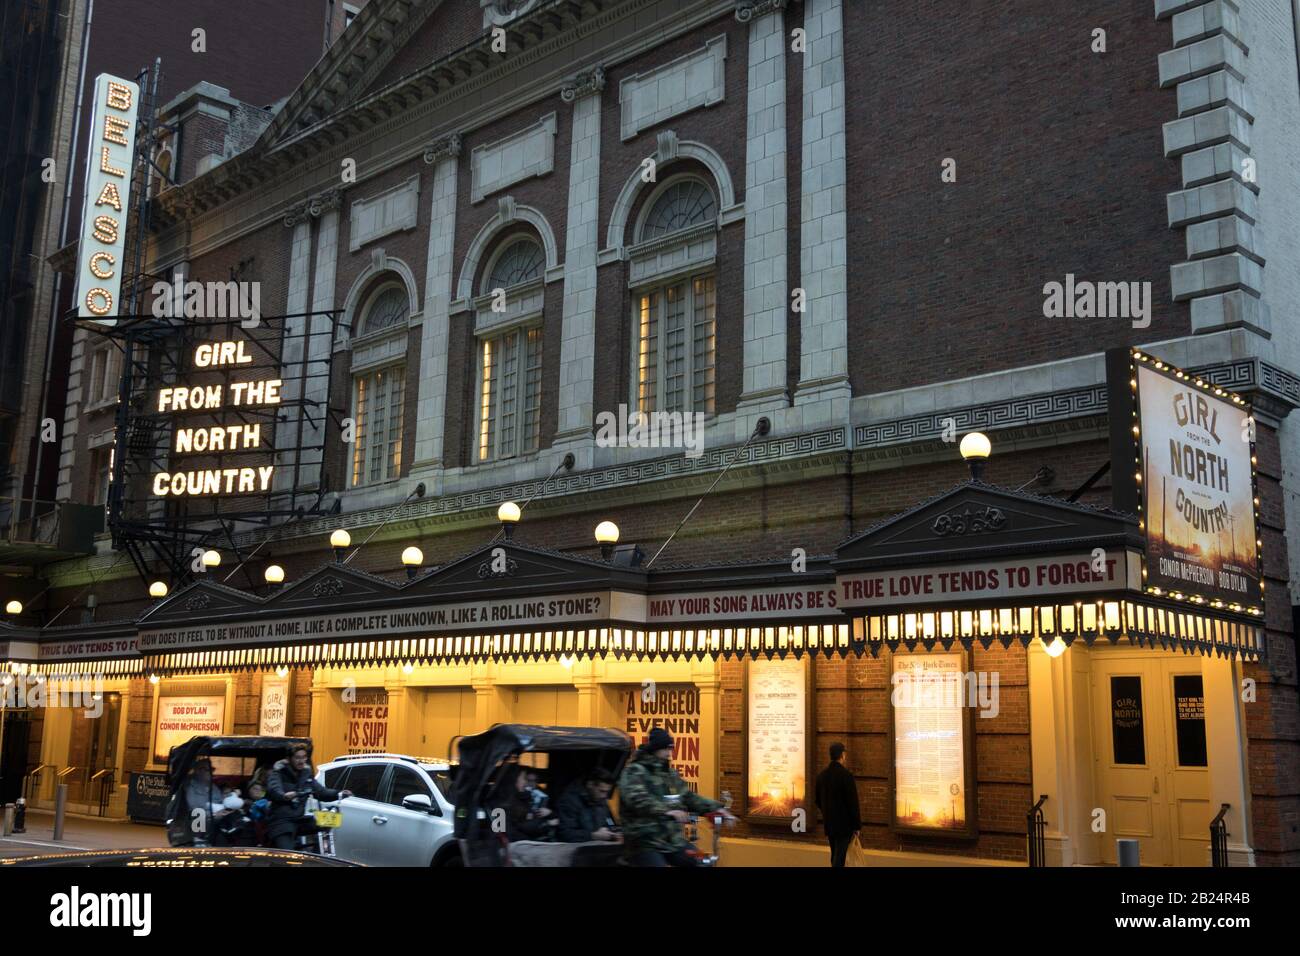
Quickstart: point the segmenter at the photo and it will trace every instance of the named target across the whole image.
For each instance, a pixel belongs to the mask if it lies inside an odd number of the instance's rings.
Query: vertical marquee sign
[[[752,822],[789,825],[797,810],[807,812],[809,804],[808,783],[811,755],[808,730],[811,701],[811,667],[809,658],[750,659],[746,666],[746,818]]]
[[[1249,404],[1241,397],[1139,351],[1118,350],[1119,356],[1108,354],[1108,375],[1111,391],[1112,445],[1116,470],[1117,506],[1138,513],[1145,540],[1143,587],[1150,594],[1256,615],[1262,613],[1263,594],[1255,465],[1255,425]]]
[[[116,324],[125,247],[125,228],[129,210],[139,92],[137,83],[101,73],[96,79],[91,131],[85,181],[85,195],[78,256],[77,312],[79,317],[108,325]]]

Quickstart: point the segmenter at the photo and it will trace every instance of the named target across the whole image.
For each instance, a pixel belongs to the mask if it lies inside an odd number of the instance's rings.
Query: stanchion
[[[57,784],[56,793],[54,828],[52,840],[58,841],[63,838],[64,821],[66,809],[68,791],[67,784]]]
[[[19,797],[16,802],[13,833],[25,833],[25,820],[27,805],[27,800],[23,797]]]
[[[12,834],[14,830],[15,810],[14,804],[9,803],[4,805],[2,834],[7,837]]]
[[[1117,839],[1117,857],[1118,865],[1122,867],[1140,867],[1140,845],[1137,839]]]

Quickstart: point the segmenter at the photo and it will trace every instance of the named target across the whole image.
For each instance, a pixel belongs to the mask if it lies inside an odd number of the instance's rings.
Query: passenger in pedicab
[[[506,768],[501,790],[504,799],[498,805],[504,812],[506,827],[505,835],[508,842],[526,841],[543,841],[552,839],[559,821],[550,809],[536,802],[529,780],[536,778],[536,770],[515,763]]]
[[[691,815],[718,814],[723,822],[732,823],[736,819],[721,802],[704,797],[692,791],[670,765],[674,740],[664,728],[653,728],[646,740],[628,762],[619,781],[620,818],[625,838],[625,858],[630,865],[656,867],[692,867],[702,865],[685,833]]]
[[[622,836],[609,809],[608,800],[616,781],[614,775],[606,769],[596,766],[581,778],[572,782],[565,790],[557,803],[558,839],[564,842],[579,843],[594,841],[622,842]]]
[[[177,830],[180,834],[188,831],[189,841],[195,846],[226,845],[225,835],[220,823],[232,812],[224,804],[225,797],[221,789],[214,781],[211,760],[200,758],[194,762],[188,778],[184,785],[185,802],[190,811],[188,817]]]

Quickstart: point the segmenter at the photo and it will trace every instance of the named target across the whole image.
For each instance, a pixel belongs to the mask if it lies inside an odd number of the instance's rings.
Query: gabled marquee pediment
[[[152,608],[144,613],[139,620],[139,627],[154,627],[178,623],[193,624],[215,616],[235,616],[260,612],[265,606],[265,600],[254,595],[207,580],[198,580],[165,598]]]
[[[957,561],[965,557],[986,557],[1006,553],[1044,552],[1056,549],[1072,551],[1097,547],[1141,546],[1136,518],[1122,513],[1018,492],[970,481],[879,524],[844,542],[837,550],[834,564],[839,570],[876,565]]]
[[[597,561],[534,548],[503,540],[482,547],[413,581],[403,589],[404,596],[450,600],[463,596],[470,599],[519,593],[566,592],[597,589],[645,590],[645,574],[639,571],[619,568]]]
[[[399,590],[399,586],[387,580],[346,565],[335,563],[321,566],[268,598],[264,607],[271,612],[290,612],[336,605],[362,605],[376,599],[391,599]]]

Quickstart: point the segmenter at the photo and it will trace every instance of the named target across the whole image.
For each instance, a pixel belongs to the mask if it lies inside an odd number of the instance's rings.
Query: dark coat
[[[861,821],[859,799],[853,774],[838,761],[834,761],[816,777],[815,802],[822,815],[825,833],[829,838],[849,836],[861,829]]]
[[[267,777],[267,798],[270,803],[266,834],[268,840],[273,840],[280,835],[296,832],[306,812],[306,804],[310,795],[321,801],[332,802],[340,799],[340,791],[327,788],[314,779],[310,765],[296,772],[288,759],[277,762]],[[293,792],[298,795],[292,799],[286,798],[285,794]]]
[[[557,839],[562,842],[574,843],[591,841],[596,830],[613,826],[613,820],[606,800],[593,799],[581,780],[576,780],[568,786],[562,795],[556,808],[559,824]]]

